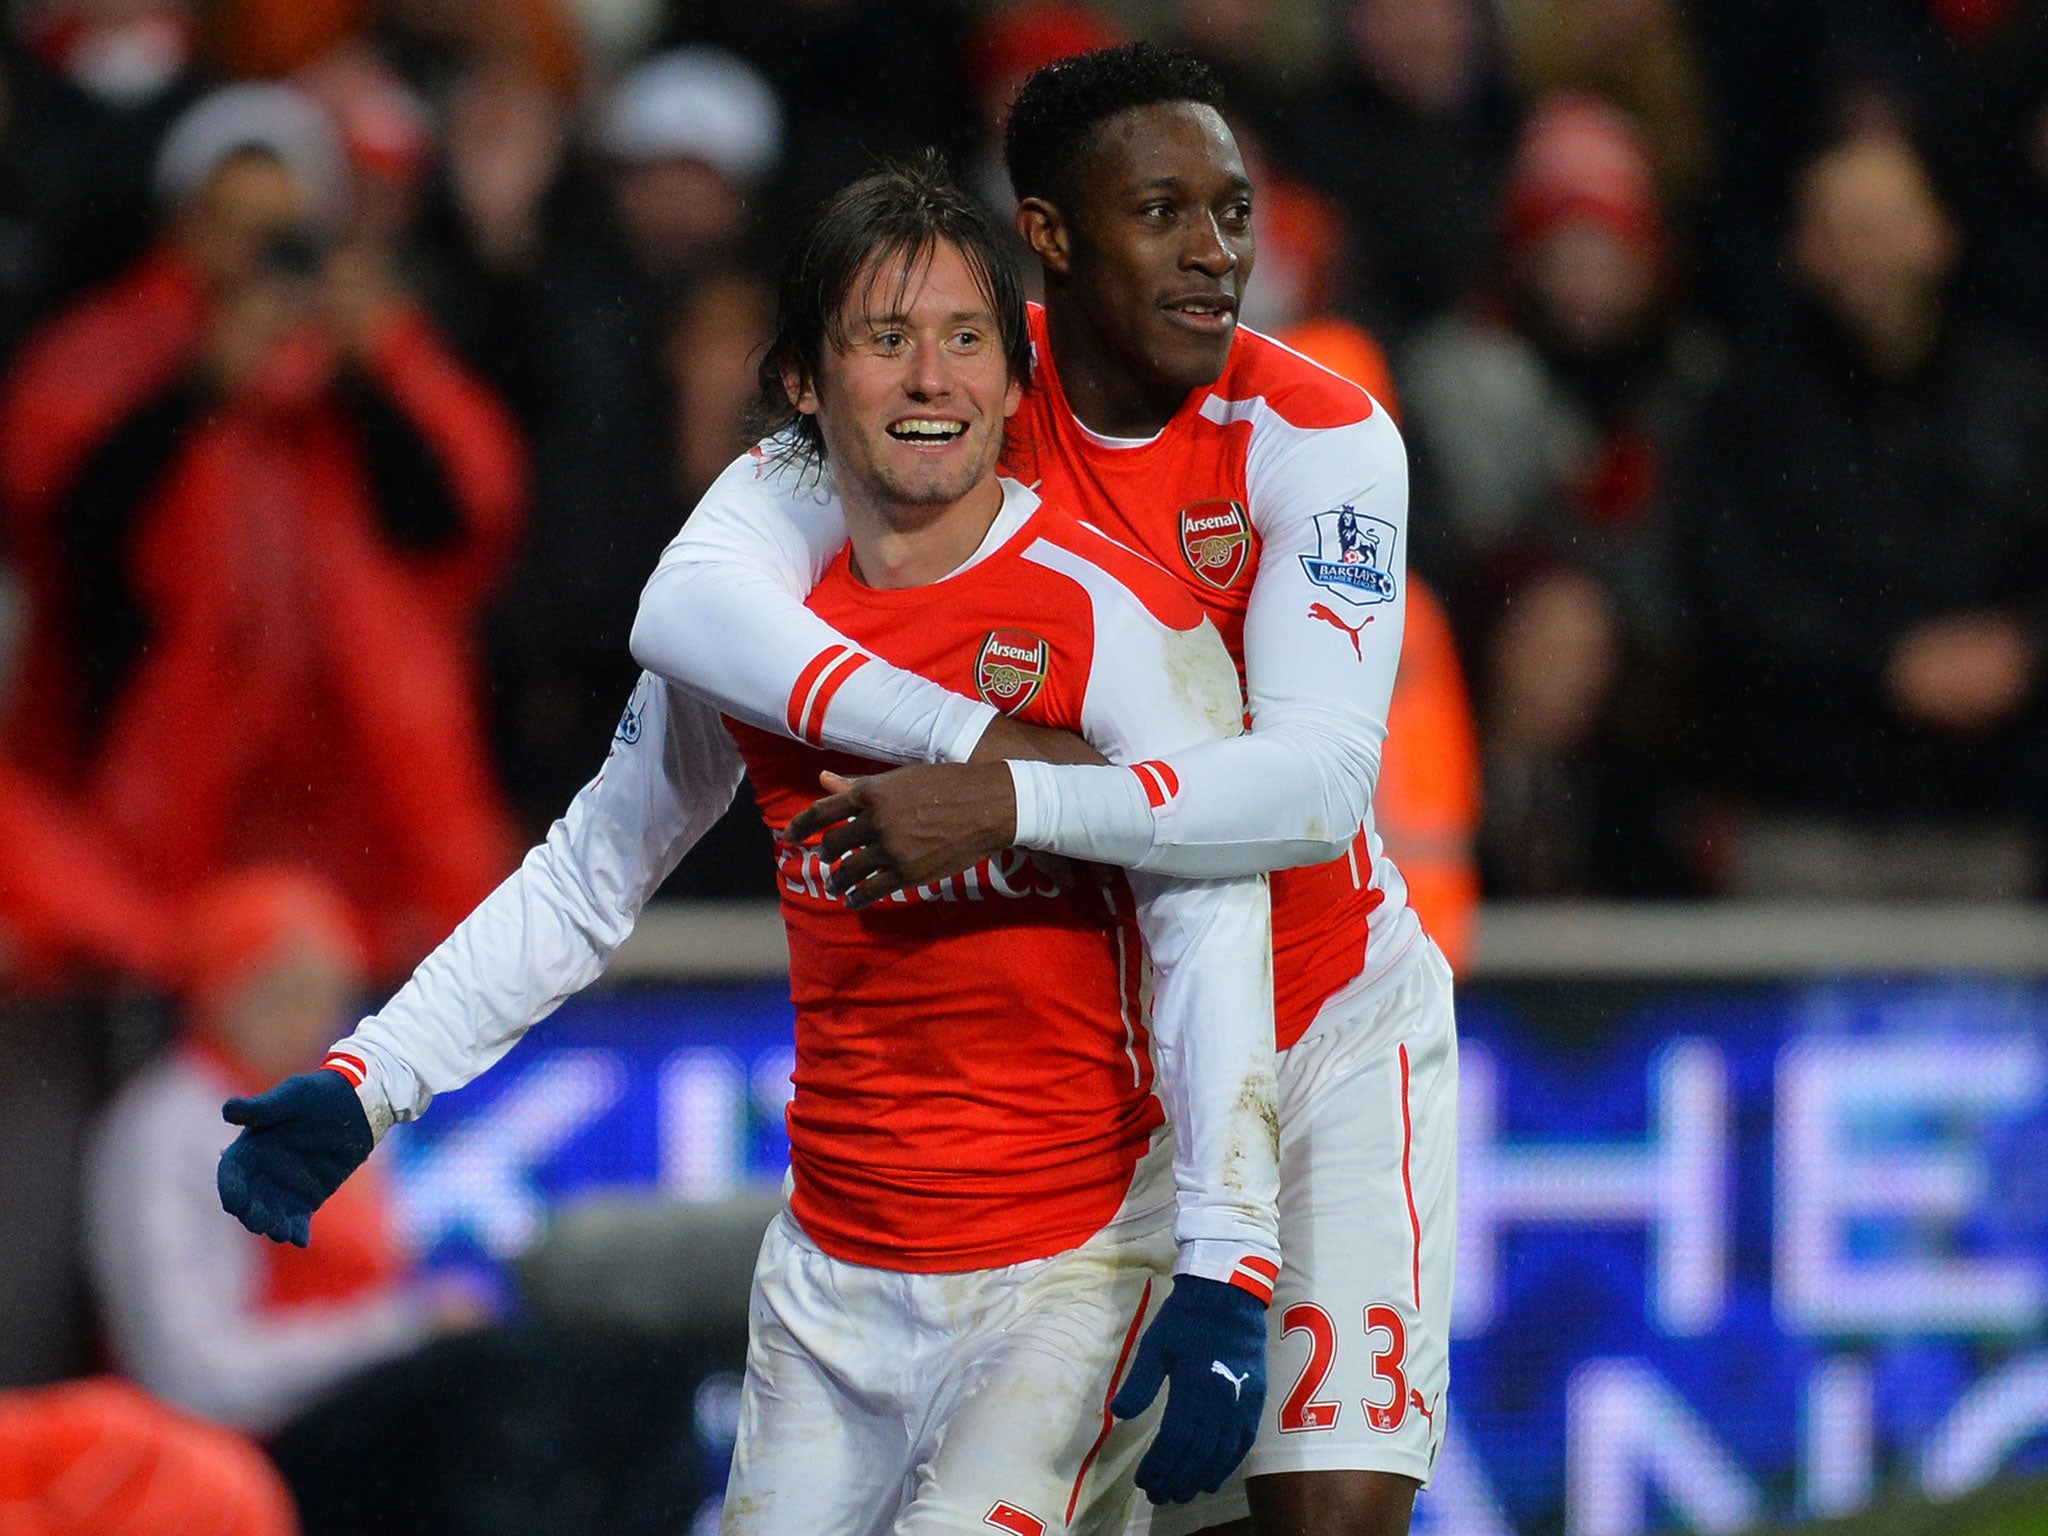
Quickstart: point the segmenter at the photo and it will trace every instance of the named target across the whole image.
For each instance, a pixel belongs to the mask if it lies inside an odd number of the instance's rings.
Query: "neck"
[[[960,499],[944,507],[901,504],[843,484],[841,490],[852,554],[853,573],[863,584],[881,590],[924,586],[943,579],[963,567],[983,542],[1003,505],[1003,491],[993,472]]]
[[[1062,389],[1071,408],[1084,427],[1105,437],[1148,438],[1163,429],[1185,402],[1189,392],[1170,383],[1141,377],[1114,353],[1071,297],[1049,288],[1045,298],[1047,327]]]

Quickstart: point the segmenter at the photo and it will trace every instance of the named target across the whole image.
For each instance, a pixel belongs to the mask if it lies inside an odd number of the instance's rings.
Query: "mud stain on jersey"
[[[1167,633],[1162,642],[1162,660],[1172,696],[1186,706],[1186,712],[1209,726],[1217,739],[1236,736],[1243,731],[1243,698],[1238,686],[1236,669],[1214,625],[1206,620],[1191,630]]]
[[[1269,1073],[1263,1073],[1242,1083],[1230,1117],[1231,1139],[1227,1147],[1222,1178],[1225,1187],[1240,1194],[1246,1190],[1246,1169],[1250,1153],[1256,1144],[1265,1155],[1261,1160],[1264,1165],[1277,1170],[1279,1157],[1279,1131],[1275,1078]]]
[[[722,1507],[720,1525],[721,1536],[745,1536],[767,1519],[773,1504],[773,1493],[743,1495],[725,1501]]]

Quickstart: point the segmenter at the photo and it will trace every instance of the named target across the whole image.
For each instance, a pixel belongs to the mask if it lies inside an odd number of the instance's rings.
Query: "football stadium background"
[[[1645,610],[1725,621],[1665,653],[1629,631],[1605,714],[1587,707],[1579,739],[1532,750],[1497,700],[1518,681],[1533,707],[1587,633],[1584,585],[1536,587],[1564,544],[1623,607],[1643,595],[1624,525],[1685,554],[1675,444],[1658,433],[1799,352],[1789,241],[1803,158],[1828,130],[1925,151],[1964,245],[1951,285],[1970,345],[2036,357],[1991,381],[2048,378],[2048,0],[650,0],[15,0],[0,10],[0,1150],[0,1529],[25,1505],[22,1415],[41,1389],[119,1368],[83,1259],[83,1161],[96,1116],[177,1038],[187,972],[175,941],[194,888],[159,876],[219,863],[180,814],[140,853],[115,824],[164,779],[219,790],[221,840],[261,859],[293,785],[360,737],[299,730],[326,709],[291,647],[256,648],[255,680],[129,725],[111,770],[93,735],[118,705],[47,664],[49,541],[21,528],[47,436],[93,413],[75,381],[157,344],[155,289],[69,354],[37,343],[153,259],[156,154],[179,115],[226,82],[287,80],[330,118],[392,280],[444,334],[434,377],[467,425],[460,457],[503,494],[497,521],[460,550],[481,589],[398,633],[312,600],[254,540],[272,616],[298,637],[349,635],[354,695],[419,730],[426,766],[319,800],[316,842],[378,945],[379,997],[557,811],[598,762],[633,674],[625,630],[653,555],[734,448],[779,244],[871,155],[935,141],[996,201],[992,103],[1046,57],[1131,34],[1191,45],[1223,70],[1261,152],[1260,268],[1246,314],[1376,386],[1416,451],[1413,542],[1444,609],[1412,605],[1404,673],[1431,693],[1390,746],[1382,822],[1461,970],[1460,1241],[1448,1440],[1416,1524],[1428,1536],[1639,1536],[1797,1529],[1839,1536],[2048,1536],[2048,908],[2004,860],[2048,821],[2047,546],[1957,523],[1943,433],[1981,445],[2030,516],[2048,509],[2048,382],[1981,391],[1957,418],[1885,443],[1925,457],[1874,475],[1853,453],[1813,475],[1854,583],[1816,606],[1874,624],[1974,558],[2014,578],[2034,651],[2024,719],[1944,753],[1893,753],[1893,735],[1827,736],[1879,640],[1854,627],[1771,715],[1726,647],[1773,617],[1766,510],[1698,546]],[[791,1018],[764,840],[742,810],[683,866],[603,983],[571,1001],[483,1078],[392,1135],[384,1162],[424,1266],[510,1322],[557,1329],[557,1395],[529,1389],[491,1450],[581,1498],[577,1520],[448,1522],[464,1532],[712,1531],[734,1427],[749,1267],[784,1171]],[[1658,290],[1652,335],[1618,349],[1654,377],[1644,417],[1581,419],[1615,377],[1530,342],[1497,369],[1502,332],[1541,329],[1499,285],[1518,246],[1590,227]],[[1797,902],[1740,896],[1728,828],[1762,796],[1856,825],[1889,768],[1928,780],[1929,821],[1988,815],[1993,837],[1902,844],[1860,895]],[[1492,470],[1549,474],[1543,540],[1449,549],[1455,453]],[[203,438],[255,488],[259,533],[293,483],[269,449]],[[1511,391],[1563,380],[1509,431],[1461,409],[1475,382]],[[236,552],[208,542],[155,549],[154,581],[204,585]],[[641,1522],[593,1514],[612,1468],[652,1460]],[[403,810],[438,879],[364,849]],[[1861,518],[1901,483],[1927,491],[1927,506],[1869,538]],[[289,240],[266,251],[270,279],[301,285],[319,254]],[[368,471],[309,510],[315,522],[389,487]],[[1551,275],[1613,303],[1616,262]],[[1295,1390],[1304,1350],[1275,1359],[1271,1391]],[[109,602],[116,651],[143,632]],[[1507,646],[1517,612],[1554,616]]]

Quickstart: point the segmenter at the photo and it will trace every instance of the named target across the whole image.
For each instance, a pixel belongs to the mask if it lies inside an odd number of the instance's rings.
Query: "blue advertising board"
[[[1627,1536],[1667,1527],[1730,1533],[1764,1520],[1850,1512],[1888,1485],[1954,1495],[2003,1472],[2048,1470],[2048,984],[1922,980],[1734,987],[1559,984],[1468,989],[1461,994],[1460,1231],[1450,1424],[1434,1484],[1418,1504],[1417,1531],[1475,1536]],[[396,1171],[412,1228],[437,1262],[504,1262],[532,1242],[551,1205],[596,1188],[660,1188],[680,1199],[710,1199],[784,1173],[791,1013],[780,981],[600,992],[573,1001],[484,1080],[442,1102],[402,1139]],[[1286,1392],[1295,1362],[1280,1359],[1272,1390]]]

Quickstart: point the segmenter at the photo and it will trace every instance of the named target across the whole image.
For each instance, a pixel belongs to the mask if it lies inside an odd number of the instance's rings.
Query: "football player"
[[[1449,969],[1407,905],[1401,875],[1383,855],[1370,816],[1405,609],[1406,464],[1394,423],[1365,392],[1236,321],[1253,262],[1252,187],[1223,115],[1216,77],[1193,59],[1137,43],[1049,65],[1025,84],[1008,118],[1006,149],[1021,231],[1045,273],[1045,305],[1030,315],[1037,372],[1010,430],[1003,470],[1170,569],[1221,630],[1247,683],[1250,733],[1133,765],[1056,764],[993,703],[890,666],[800,603],[844,535],[830,496],[801,502],[756,479],[728,477],[701,504],[648,583],[632,641],[641,664],[767,726],[847,751],[926,765],[860,781],[796,819],[798,836],[824,828],[834,887],[868,903],[1014,845],[1132,869],[1217,878],[1271,870],[1286,1264],[1270,1315],[1273,1391],[1243,1479],[1189,1510],[1156,1511],[1155,1532],[1242,1528],[1325,1536],[1404,1531],[1443,1442],[1455,1229],[1456,1042]]]

